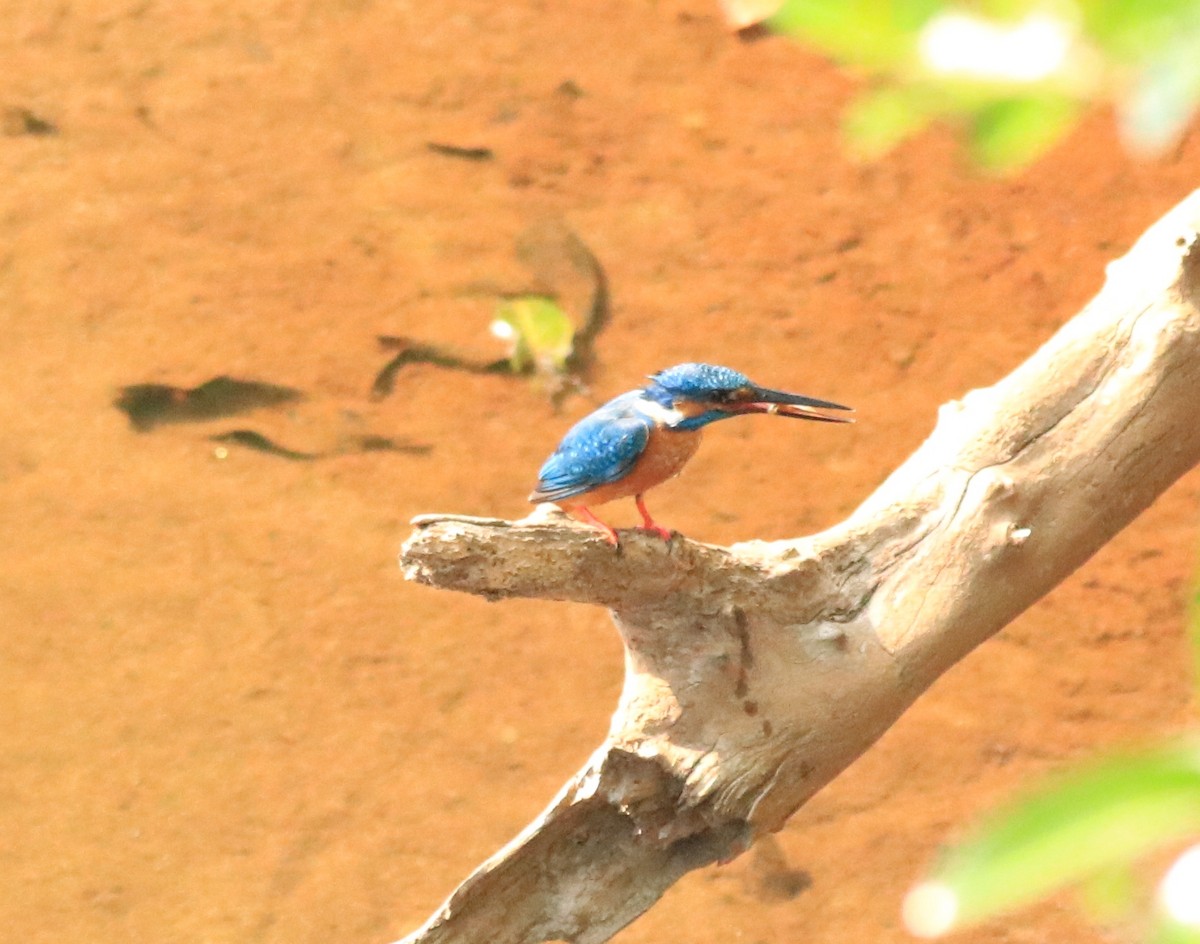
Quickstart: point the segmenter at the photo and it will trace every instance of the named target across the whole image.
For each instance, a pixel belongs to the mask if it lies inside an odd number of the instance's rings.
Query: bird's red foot
[[[635,502],[643,520],[642,530],[655,534],[663,540],[669,542],[673,535],[672,531],[656,523],[652,518],[640,494],[635,497]]]
[[[572,511],[575,517],[601,531],[609,543],[615,547],[619,547],[619,537],[614,529],[599,519],[585,506],[576,506]]]

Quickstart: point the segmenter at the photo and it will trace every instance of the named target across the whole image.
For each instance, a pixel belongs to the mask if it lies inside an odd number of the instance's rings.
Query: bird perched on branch
[[[643,499],[644,492],[678,474],[699,446],[703,426],[737,415],[764,413],[824,422],[847,423],[853,420],[829,411],[853,411],[840,404],[757,386],[741,373],[726,367],[688,362],[655,373],[645,387],[618,396],[574,425],[541,469],[537,486],[528,498],[532,503],[552,502],[577,519],[597,527],[614,546],[620,544],[616,531],[596,517],[588,507],[632,496],[643,519],[643,528],[669,541],[672,532],[653,521]]]

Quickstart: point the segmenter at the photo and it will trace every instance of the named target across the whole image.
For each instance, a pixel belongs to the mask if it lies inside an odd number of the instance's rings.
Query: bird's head
[[[666,424],[674,428],[696,429],[720,419],[749,413],[765,413],[817,421],[846,423],[854,420],[828,411],[852,411],[852,408],[828,401],[758,386],[741,373],[727,367],[698,363],[687,363],[672,367],[652,375],[644,391],[646,397],[679,417]]]

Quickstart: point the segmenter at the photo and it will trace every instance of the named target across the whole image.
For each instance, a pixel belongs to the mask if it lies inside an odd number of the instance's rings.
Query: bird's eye
[[[746,387],[732,388],[715,389],[708,391],[703,395],[703,399],[707,402],[715,404],[727,404],[741,402],[751,398],[752,392],[747,386]]]

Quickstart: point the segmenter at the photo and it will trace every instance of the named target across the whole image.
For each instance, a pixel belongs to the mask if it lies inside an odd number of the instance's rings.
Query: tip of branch
[[[460,523],[483,527],[510,527],[517,523],[506,519],[443,513],[429,513],[416,516],[410,520],[410,524],[417,530],[422,530],[431,526],[446,523]]]

